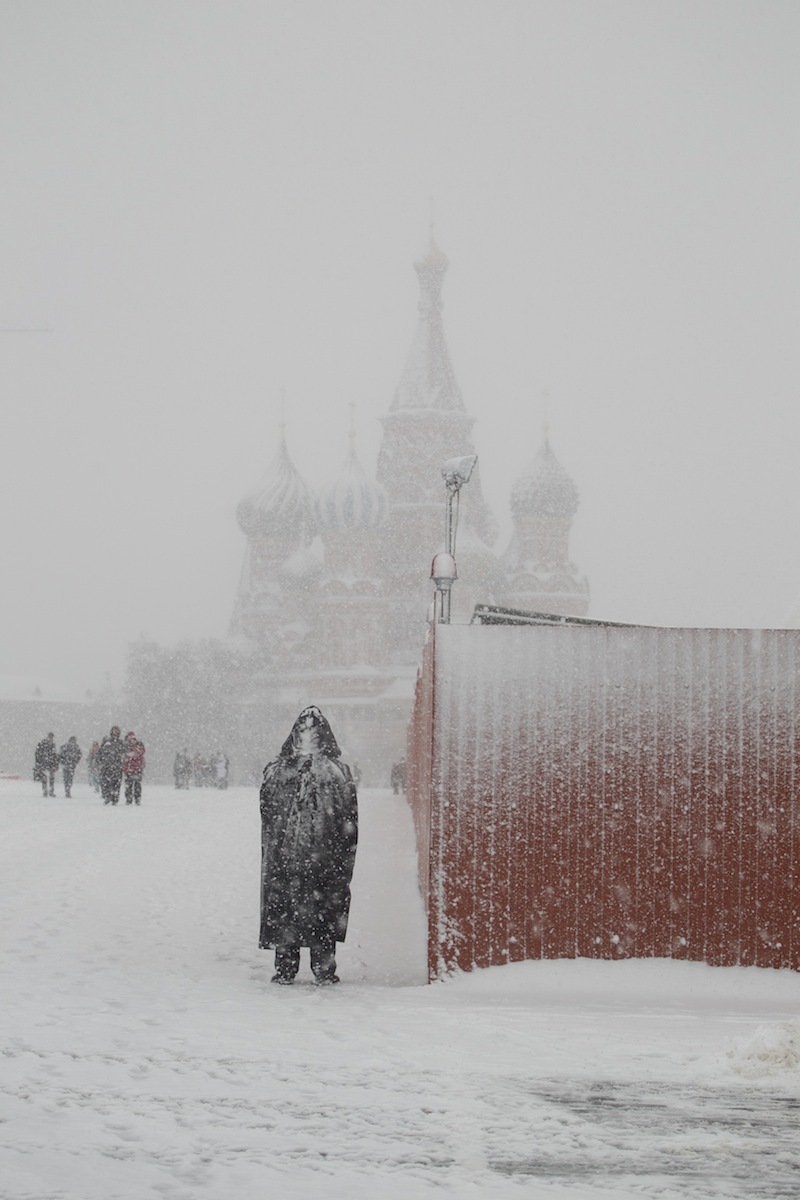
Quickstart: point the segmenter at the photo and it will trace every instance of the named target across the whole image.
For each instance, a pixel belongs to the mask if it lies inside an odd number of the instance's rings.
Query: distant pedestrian
[[[104,805],[114,805],[118,803],[122,779],[122,765],[125,753],[125,746],[121,738],[119,726],[113,726],[110,731],[110,735],[104,738],[98,750],[96,760],[101,792],[103,799]]]
[[[193,777],[192,761],[186,749],[182,752],[181,776],[181,786],[185,789],[190,789],[192,785],[192,775]]]
[[[193,758],[193,778],[194,786],[199,788],[205,786],[206,780],[206,761],[198,751]]]
[[[133,731],[127,733],[125,740],[125,752],[123,760],[122,769],[125,781],[125,794],[126,804],[140,804],[142,792],[142,781],[145,759],[145,746],[138,739]]]
[[[398,794],[405,791],[406,777],[406,765],[405,760],[401,760],[393,764],[390,778],[391,784],[394,794]]]
[[[82,757],[82,753],[75,736],[70,736],[69,741],[60,747],[59,758],[62,769],[62,775],[66,797],[70,798],[74,774],[78,764]]]
[[[192,767],[191,761],[185,748],[176,754],[173,767],[174,780],[176,789],[188,789],[191,783]]]
[[[229,761],[226,755],[219,752],[214,757],[212,761],[215,775],[214,784],[219,789],[227,789],[228,783]]]
[[[95,792],[100,792],[100,785],[97,761],[97,757],[99,750],[99,742],[94,739],[87,756],[87,771],[89,783],[93,788]]]
[[[55,796],[54,786],[55,774],[59,766],[59,754],[55,744],[54,733],[50,732],[37,745],[35,750],[34,771],[34,780],[41,782],[44,796]]]

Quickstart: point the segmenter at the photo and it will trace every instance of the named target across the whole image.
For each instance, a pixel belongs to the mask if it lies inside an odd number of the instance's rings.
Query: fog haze
[[[127,646],[143,634],[162,642],[226,634],[245,544],[234,517],[237,503],[259,480],[277,451],[282,401],[290,454],[310,485],[330,481],[345,458],[352,403],[360,458],[373,471],[381,428],[414,332],[418,291],[412,262],[427,245],[429,222],[451,263],[443,293],[446,337],[474,432],[485,493],[508,541],[510,484],[535,456],[547,418],[553,448],[581,492],[570,552],[592,587],[590,616],[663,624],[782,625],[800,598],[800,556],[795,535],[800,437],[800,137],[800,9],[794,2],[519,2],[243,3],[9,3],[0,3],[0,136],[4,147],[0,196],[0,393],[4,415],[0,674],[82,690],[122,680]]]

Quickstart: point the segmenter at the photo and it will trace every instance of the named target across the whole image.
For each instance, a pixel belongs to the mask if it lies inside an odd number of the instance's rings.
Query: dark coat
[[[259,945],[264,948],[282,945],[308,946],[324,937],[345,940],[350,902],[350,886],[356,853],[358,817],[356,788],[348,766],[340,761],[340,751],[330,728],[318,710],[311,710],[319,715],[320,744],[310,753],[300,745],[299,726],[302,713],[277,758],[266,766],[260,794],[262,825],[261,922]]]
[[[75,739],[71,739],[60,748],[59,759],[66,769],[74,772],[78,764],[82,757],[82,752]]]
[[[34,763],[34,780],[40,780],[44,774],[56,771],[59,766],[59,754],[54,741],[50,738],[45,738],[36,745]]]
[[[97,753],[95,761],[95,767],[100,776],[101,780],[118,783],[121,779],[122,773],[122,767],[125,751],[125,746],[121,738],[108,736],[104,738]]]

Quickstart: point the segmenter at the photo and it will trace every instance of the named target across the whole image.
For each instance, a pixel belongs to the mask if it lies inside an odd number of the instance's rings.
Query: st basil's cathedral
[[[441,295],[449,260],[431,237],[429,250],[415,265],[420,291],[417,326],[405,367],[386,414],[375,472],[367,471],[357,455],[353,430],[338,480],[318,491],[304,480],[291,459],[283,429],[278,453],[259,484],[241,500],[236,515],[247,545],[229,635],[258,662],[257,685],[248,703],[254,723],[281,730],[305,704],[316,703],[329,717],[349,761],[359,763],[366,786],[387,786],[391,764],[404,756],[406,731],[432,598],[429,568],[433,554],[443,548],[445,491],[440,468],[451,457],[476,454],[472,436],[474,420],[467,412],[445,339]],[[510,497],[512,529],[509,545],[498,547],[497,525],[482,494],[479,464],[461,495],[457,547],[459,581],[453,593],[453,621],[469,621],[476,603],[569,616],[586,616],[589,603],[589,585],[569,558],[569,535],[578,504],[578,490],[556,457],[546,434],[526,471],[513,484]]]

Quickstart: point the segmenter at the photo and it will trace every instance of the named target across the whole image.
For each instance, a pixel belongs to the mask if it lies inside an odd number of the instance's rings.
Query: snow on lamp
[[[446,461],[441,469],[447,491],[445,518],[445,551],[435,555],[431,567],[431,576],[436,588],[434,619],[440,623],[450,623],[451,588],[458,576],[455,554],[460,489],[469,481],[477,461],[477,455],[454,457]]]

